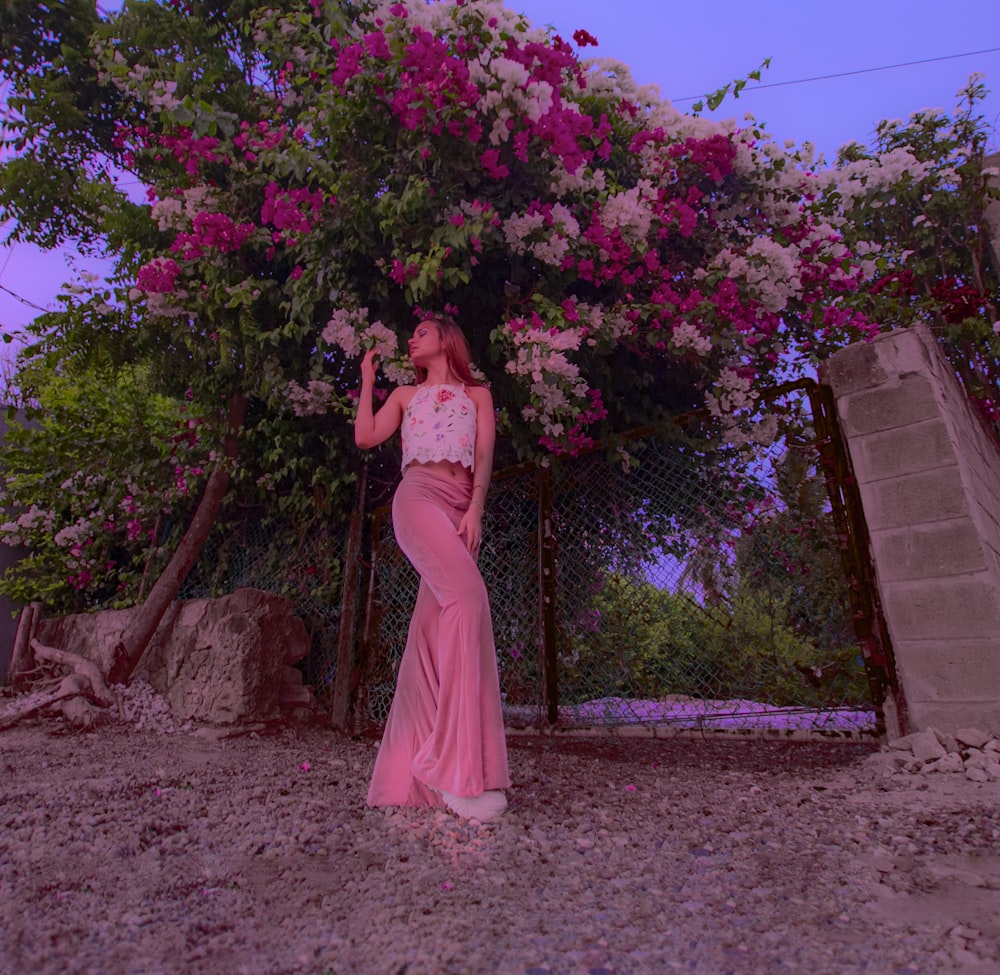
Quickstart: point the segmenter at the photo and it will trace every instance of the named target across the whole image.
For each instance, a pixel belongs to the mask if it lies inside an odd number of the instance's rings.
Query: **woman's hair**
[[[470,386],[483,385],[473,375],[471,368],[471,353],[465,335],[452,317],[448,313],[424,313],[419,321],[433,323],[438,329],[449,371],[464,384]],[[415,364],[416,380],[419,384],[427,379],[427,369]]]

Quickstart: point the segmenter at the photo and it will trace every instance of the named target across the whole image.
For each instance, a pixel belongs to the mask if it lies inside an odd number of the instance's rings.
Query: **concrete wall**
[[[979,420],[928,328],[920,326],[850,347],[835,355],[820,372],[820,380],[833,388],[843,432],[848,445],[869,530],[878,588],[892,645],[902,700],[889,701],[885,718],[890,737],[933,726],[946,732],[972,726],[1000,735],[1000,447]]]

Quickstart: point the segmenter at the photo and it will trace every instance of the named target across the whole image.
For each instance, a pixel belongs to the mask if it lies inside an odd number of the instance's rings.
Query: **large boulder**
[[[195,599],[175,602],[163,619],[133,676],[147,680],[169,703],[175,718],[223,725],[272,719],[279,715],[279,693],[285,680],[285,667],[304,659],[310,647],[308,632],[286,598],[256,589],[242,589],[219,599]],[[95,662],[107,675],[115,647],[138,608],[56,618],[40,622],[37,637],[42,643],[74,652]]]

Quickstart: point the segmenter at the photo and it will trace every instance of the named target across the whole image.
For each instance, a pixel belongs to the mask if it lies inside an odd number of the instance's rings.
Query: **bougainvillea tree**
[[[348,402],[356,380],[351,361],[370,338],[391,358],[396,336],[410,331],[418,308],[452,308],[469,335],[480,366],[495,381],[508,432],[524,449],[571,453],[616,430],[696,402],[698,388],[719,411],[736,412],[751,402],[754,387],[786,369],[805,343],[812,353],[867,334],[867,322],[836,301],[857,289],[861,272],[817,204],[816,180],[793,157],[759,142],[758,135],[684,116],[635,87],[622,66],[581,62],[580,51],[595,42],[583,29],[569,41],[536,29],[494,0],[343,5],[317,1],[262,11],[253,28],[257,55],[271,68],[268,85],[248,85],[237,109],[211,93],[201,66],[175,47],[153,48],[119,30],[97,46],[100,71],[134,110],[122,113],[118,139],[127,160],[156,160],[162,168],[148,192],[162,241],[139,270],[131,297],[144,321],[158,319],[218,378],[266,389],[301,412]]]
[[[979,110],[986,93],[981,76],[973,75],[959,94],[955,111],[921,110],[905,120],[885,120],[877,126],[872,146],[851,143],[841,148],[835,166],[820,173],[832,218],[842,229],[846,241],[863,262],[868,284],[849,300],[866,318],[885,327],[905,327],[919,322],[930,326],[937,334],[957,371],[983,414],[1000,432],[1000,379],[996,364],[1000,357],[1000,270],[996,263],[1000,226],[990,226],[985,216],[991,200],[1000,194],[1000,169],[994,156],[992,168],[988,162],[991,128]]]
[[[41,144],[71,169],[86,156],[91,176],[74,199],[76,236],[103,234],[120,260],[117,297],[89,313],[75,341],[110,342],[120,353],[144,359],[155,382],[206,418],[235,402],[242,427],[241,484],[299,508],[341,494],[359,465],[347,435],[361,349],[378,344],[387,380],[406,381],[406,364],[398,351],[422,309],[451,309],[466,330],[479,368],[491,380],[508,456],[560,456],[703,403],[724,418],[751,417],[758,388],[877,328],[855,300],[869,270],[846,247],[842,206],[802,152],[772,143],[754,124],[720,124],[680,113],[634,81],[621,63],[590,56],[597,42],[582,28],[566,39],[532,26],[497,0],[234,2],[127,2],[120,13],[95,23],[86,51],[24,50],[43,67],[26,77],[19,176],[40,200],[51,188],[32,165]],[[51,219],[8,190],[2,205],[25,226],[52,229]],[[130,196],[108,190],[98,158],[130,178]],[[67,74],[86,83],[64,85],[48,107],[37,91]],[[86,135],[59,143],[61,125]]]

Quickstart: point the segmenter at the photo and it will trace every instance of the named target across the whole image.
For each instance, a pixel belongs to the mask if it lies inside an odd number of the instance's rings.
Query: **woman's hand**
[[[374,385],[376,377],[377,368],[376,364],[377,352],[374,348],[366,352],[362,360],[361,367],[361,376],[363,384]]]
[[[461,519],[458,530],[459,537],[464,535],[467,549],[474,559],[478,558],[482,537],[482,510],[476,503],[472,503]]]

